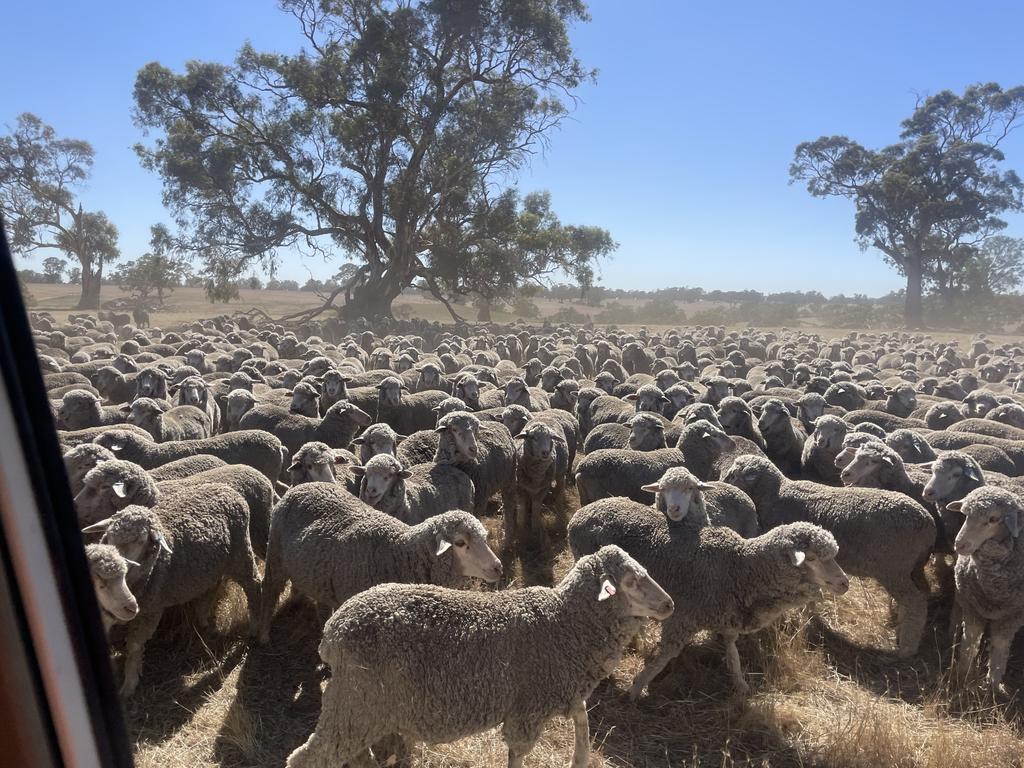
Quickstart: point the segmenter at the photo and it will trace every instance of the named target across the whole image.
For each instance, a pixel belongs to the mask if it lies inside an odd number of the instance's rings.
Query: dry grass
[[[996,699],[979,688],[951,695],[947,682],[948,653],[943,645],[949,610],[935,588],[922,654],[911,660],[896,660],[890,601],[884,591],[868,581],[856,580],[849,594],[793,615],[779,628],[741,639],[740,649],[754,693],[747,702],[737,701],[729,686],[719,643],[709,636],[693,646],[654,685],[649,698],[634,706],[624,694],[657,630],[638,640],[610,679],[601,684],[589,702],[593,745],[591,768],[692,768],[746,766],[846,768],[1007,768],[1024,766],[1024,721],[1016,700]],[[310,733],[318,715],[321,678],[317,671],[318,617],[307,602],[286,597],[279,609],[268,647],[250,647],[239,639],[244,601],[239,590],[231,585],[218,610],[216,628],[201,636],[182,615],[149,643],[142,686],[126,708],[139,768],[278,766]],[[411,764],[420,768],[466,768],[505,765],[506,753],[497,730],[449,744],[416,747]],[[572,564],[563,539],[554,538],[548,554],[504,558],[513,586],[558,581]],[[570,721],[554,719],[526,763],[533,768],[562,768],[571,760],[573,737]],[[1024,642],[1015,646],[1007,682],[1012,691],[1024,684]],[[501,518],[485,520],[496,537]]]

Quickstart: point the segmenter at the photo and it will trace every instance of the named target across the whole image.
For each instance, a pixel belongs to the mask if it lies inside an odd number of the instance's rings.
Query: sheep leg
[[[256,638],[261,628],[261,587],[259,573],[251,546],[246,546],[247,554],[241,558],[233,577],[243,590],[246,596],[249,619],[249,627],[248,634],[250,638]]]
[[[640,698],[644,690],[657,675],[662,672],[669,662],[677,656],[689,640],[689,635],[673,640],[667,640],[665,636],[667,629],[663,628],[663,634],[658,653],[652,658],[645,660],[644,665],[632,683],[629,693],[630,698],[634,701]]]
[[[539,544],[543,545],[545,538],[545,532],[542,513],[543,507],[543,499],[547,491],[546,487],[538,493],[531,495],[529,499],[530,521],[534,538]]]
[[[898,604],[899,620],[897,647],[897,656],[901,658],[908,658],[917,652],[924,629],[927,617],[927,598],[909,579],[904,588],[892,595]]]
[[[333,679],[324,692],[321,711],[316,727],[305,743],[293,751],[286,761],[286,768],[335,768],[346,764],[351,768],[376,765],[369,752],[369,748],[387,735],[387,730],[378,723],[364,722],[363,717],[367,712],[362,697],[352,699],[339,690]]]
[[[162,615],[162,610],[152,613],[139,615],[127,625],[125,641],[125,648],[124,679],[120,692],[123,697],[128,698],[135,692],[140,678],[145,645],[155,632]]]
[[[538,738],[543,727],[543,723],[536,724],[520,720],[507,719],[502,727],[502,735],[508,746],[508,768],[522,768],[525,756],[531,752]]]
[[[574,750],[571,768],[586,768],[589,762],[590,748],[590,741],[589,720],[585,700],[579,700],[569,712],[574,724]]]
[[[980,649],[980,644],[984,628],[984,621],[973,612],[964,610],[964,633],[961,642],[961,651],[958,666],[957,680],[961,685],[966,682]]]
[[[277,604],[286,582],[281,561],[280,546],[276,536],[271,535],[269,540],[262,587],[261,604],[259,614],[258,642],[264,645],[268,643],[271,623]]]
[[[1005,672],[1013,638],[1020,626],[1018,620],[1008,623],[994,623],[990,631],[989,654],[989,670],[988,677],[990,685],[997,689],[1000,685]]]
[[[725,656],[726,664],[735,687],[738,693],[745,697],[749,695],[750,689],[744,678],[741,662],[736,644],[738,635],[734,633],[723,634],[725,642]]]

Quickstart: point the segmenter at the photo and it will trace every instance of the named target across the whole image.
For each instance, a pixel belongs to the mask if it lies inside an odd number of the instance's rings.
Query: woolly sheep
[[[769,399],[761,408],[758,422],[758,426],[766,445],[765,454],[788,476],[794,476],[799,473],[806,436],[791,416],[789,410],[783,401],[776,399]]]
[[[722,399],[718,406],[718,419],[724,431],[731,436],[741,436],[750,440],[758,446],[762,451],[766,450],[765,440],[753,418],[753,413],[747,402],[738,397],[730,396]]]
[[[189,602],[211,591],[226,577],[236,581],[245,591],[251,622],[257,617],[260,597],[259,575],[249,539],[248,512],[244,500],[232,489],[219,485],[205,485],[200,489],[184,489],[164,495],[156,508],[129,506],[114,515],[87,528],[88,533],[103,532],[101,543],[116,547],[121,556],[139,564],[128,568],[127,585],[138,601],[139,613],[126,624],[124,678],[120,693],[128,698],[136,689],[141,671],[144,646],[156,630],[164,609]]]
[[[228,393],[225,399],[225,408],[223,414],[222,429],[225,433],[239,430],[241,418],[259,402],[253,393],[243,389],[234,389]]]
[[[192,405],[180,405],[165,411],[156,401],[150,398],[140,397],[133,401],[127,418],[129,423],[146,430],[157,443],[208,438],[212,435],[212,426],[209,415],[202,410]]]
[[[474,499],[473,483],[465,473],[451,465],[422,464],[404,468],[397,459],[389,454],[380,454],[372,457],[362,466],[352,466],[352,473],[361,478],[359,496],[364,503],[409,525],[416,525],[436,514],[451,510],[472,511]]]
[[[1011,645],[1015,635],[1024,623],[1024,544],[1020,535],[1024,519],[1024,503],[1021,498],[1003,489],[985,487],[973,490],[961,501],[950,502],[948,508],[963,515],[965,519],[955,542],[955,550],[958,556],[955,571],[957,594],[956,599],[964,620],[964,634],[961,646],[960,673],[964,677],[976,659],[983,633],[987,628],[989,640],[989,684],[999,687],[1005,671]]]
[[[754,501],[762,528],[767,530],[785,523],[804,521],[820,525],[835,536],[840,548],[838,563],[849,575],[873,577],[895,598],[899,610],[898,655],[905,658],[916,653],[925,624],[927,609],[927,585],[922,571],[936,542],[936,525],[931,515],[919,504],[899,493],[870,488],[834,488],[807,481],[790,481],[766,459],[752,456],[738,458],[723,480],[739,487]]]
[[[399,444],[406,437],[396,433],[390,426],[384,423],[376,423],[367,427],[360,436],[351,442],[360,449],[358,454],[360,463],[364,465],[374,456],[381,454],[395,455]]]
[[[455,412],[447,415],[439,421],[435,431],[440,437],[433,461],[438,464],[450,464],[460,469],[471,478],[475,490],[474,513],[480,516],[485,512],[489,499],[497,493],[501,493],[503,510],[515,509],[516,449],[508,430],[502,425],[494,422],[482,422],[470,413]]]
[[[90,574],[105,630],[117,623],[127,623],[136,617],[139,611],[138,602],[127,585],[126,578],[130,564],[138,567],[138,563],[129,562],[118,552],[117,548],[106,544],[88,544],[85,548]]]
[[[126,423],[127,413],[123,406],[103,406],[99,397],[93,393],[80,389],[73,389],[63,395],[56,412],[56,423],[59,430],[79,430],[92,427],[107,426]]]
[[[289,490],[273,510],[264,578],[260,634],[260,642],[268,642],[271,618],[280,594],[289,580],[297,591],[334,610],[354,594],[384,582],[426,582],[447,586],[460,586],[472,576],[493,583],[502,576],[502,564],[486,544],[487,531],[477,519],[465,511],[451,511],[433,516],[413,527],[364,504],[335,484],[316,482],[303,484]]]
[[[152,469],[148,471],[151,478],[158,483],[163,481],[183,479],[197,474],[229,465],[222,459],[210,455],[200,454],[176,460]]]
[[[537,541],[543,541],[542,508],[546,496],[553,486],[564,487],[564,478],[569,469],[568,449],[562,435],[546,424],[533,421],[514,437],[516,444],[516,485],[518,504],[511,509],[504,509],[506,544],[525,540],[528,530]]]
[[[802,475],[805,479],[814,480],[829,485],[840,485],[840,479],[835,460],[837,455],[843,446],[843,441],[848,431],[848,425],[843,419],[830,415],[823,415],[815,421],[814,429],[805,442],[801,458]]]
[[[710,479],[712,461],[715,456],[734,447],[733,440],[720,429],[705,421],[699,420],[684,427],[675,447],[643,452],[628,450],[600,450],[586,456],[579,464],[575,473],[582,506],[608,496],[624,496],[637,501],[644,501],[642,486],[654,483],[671,467],[684,465],[702,480]]]
[[[430,428],[436,424],[436,413],[433,409],[448,397],[445,393],[433,390],[408,394],[402,393],[409,388],[397,377],[388,377],[378,384],[378,396],[376,420],[388,424],[400,434],[409,434],[416,431]],[[462,398],[468,404],[473,405],[472,401]]]
[[[65,469],[72,495],[76,495],[82,490],[84,477],[87,473],[101,462],[115,459],[114,454],[106,448],[90,443],[85,443],[72,449],[64,454],[63,458]]]
[[[356,596],[332,616],[325,627],[319,654],[332,670],[318,724],[308,740],[288,757],[287,768],[325,768],[345,763],[354,764],[374,744],[394,734],[407,742],[422,741],[433,743],[451,741],[501,725],[508,748],[508,768],[520,768],[552,716],[572,717],[576,734],[572,768],[589,765],[590,737],[586,699],[622,656],[627,645],[648,617],[662,621],[672,615],[673,601],[636,561],[618,547],[610,546],[579,560],[556,588],[537,587],[488,593],[459,592],[431,586],[383,585]]]
[[[148,470],[185,457],[208,453],[230,464],[246,464],[263,473],[271,482],[275,482],[280,474],[286,451],[280,441],[273,435],[260,430],[243,430],[200,440],[166,443],[153,443],[125,430],[111,430],[97,436],[94,442],[112,451],[118,458],[133,462]]]
[[[701,629],[722,633],[726,642],[726,661],[735,687],[743,694],[748,693],[735,643],[738,636],[766,627],[786,611],[809,602],[824,586],[841,595],[848,589],[848,578],[835,561],[838,547],[831,533],[809,523],[792,523],[747,540],[726,527],[710,526],[702,505],[692,503],[692,491],[674,487],[670,477],[651,487],[656,493],[655,509],[623,499],[607,499],[582,507],[571,520],[568,528],[570,549],[577,559],[612,543],[628,549],[672,597],[678,609],[663,627],[657,652],[646,660],[630,689],[631,698],[638,698],[653,678],[670,662]],[[674,510],[680,519],[671,519]]]
[[[268,432],[280,440],[290,455],[297,451],[306,443],[316,441],[325,443],[334,448],[348,448],[357,431],[371,423],[371,416],[348,401],[340,401],[330,407],[322,419],[295,414],[280,406],[270,405],[258,405],[246,413],[239,422],[241,430],[262,430]]]
[[[143,468],[132,462],[114,459],[100,462],[83,477],[81,491],[73,498],[79,527],[85,527],[109,517],[125,507],[132,505],[152,507],[159,501],[160,493],[155,482]]]

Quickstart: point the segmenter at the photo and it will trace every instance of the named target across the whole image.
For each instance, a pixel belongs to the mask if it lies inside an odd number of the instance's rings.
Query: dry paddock
[[[814,766],[844,768],[1008,768],[1024,765],[1024,717],[1019,694],[998,697],[978,686],[956,694],[949,688],[946,631],[949,613],[936,572],[928,572],[932,590],[928,630],[917,658],[899,661],[894,654],[893,609],[886,593],[870,581],[854,579],[850,592],[841,598],[828,597],[814,609],[795,613],[779,628],[740,639],[740,649],[754,693],[745,703],[732,697],[718,643],[710,637],[690,648],[653,687],[649,697],[634,706],[625,694],[645,648],[656,638],[656,628],[629,651],[612,678],[601,684],[589,701],[593,747],[590,768],[653,768],[757,766]],[[323,675],[317,671],[319,626],[311,604],[285,595],[267,647],[251,646],[245,641],[241,590],[229,585],[218,608],[216,629],[198,631],[185,613],[166,617],[162,630],[148,643],[141,687],[125,708],[139,768],[282,766],[289,752],[305,740],[317,720]],[[481,768],[505,765],[505,750],[496,730],[451,744],[417,747],[411,764],[420,768]],[[572,565],[563,540],[554,535],[550,554],[504,555],[514,585],[549,584]],[[573,742],[571,721],[554,719],[526,763],[529,768],[563,768],[570,763]],[[1012,692],[1024,685],[1024,637],[1017,637],[1006,682]],[[498,515],[485,519],[496,543],[501,529]],[[575,510],[575,496],[558,506]],[[553,515],[547,521],[551,531],[559,527]]]

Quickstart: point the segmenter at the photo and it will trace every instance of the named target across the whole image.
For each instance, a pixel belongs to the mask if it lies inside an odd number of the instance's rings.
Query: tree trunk
[[[492,321],[491,308],[490,302],[483,298],[479,299],[477,304],[478,308],[477,321],[490,323]]]
[[[89,309],[98,309],[100,305],[101,274],[93,274],[92,270],[87,268],[83,265],[81,280],[82,289],[79,302],[75,308],[84,310]]]
[[[923,327],[923,313],[922,292],[923,272],[919,263],[914,259],[908,263],[905,270],[907,279],[904,318],[907,329],[919,329]]]
[[[352,292],[351,299],[343,306],[339,308],[339,314],[350,320],[360,317],[370,320],[375,320],[392,317],[391,304],[399,296],[404,286],[403,281],[389,272],[380,278],[368,280],[365,284],[355,286]]]

